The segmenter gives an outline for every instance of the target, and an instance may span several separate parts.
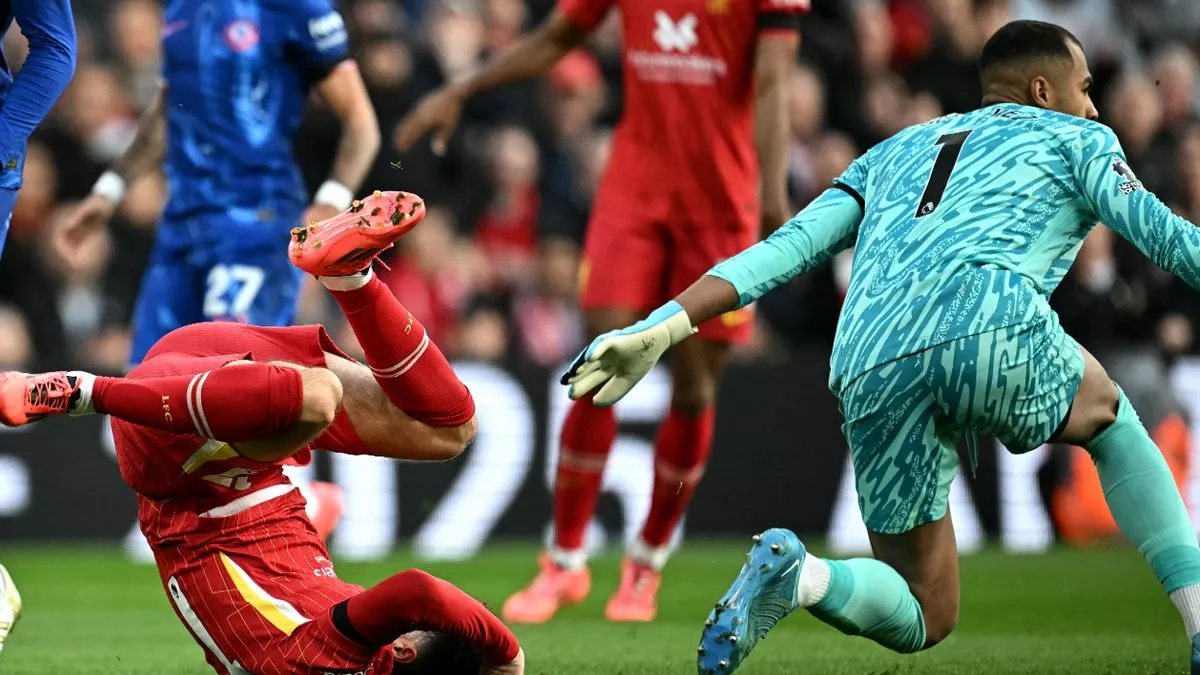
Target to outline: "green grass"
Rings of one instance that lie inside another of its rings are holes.
[[[1046,556],[1012,557],[991,551],[963,559],[963,604],[960,626],[952,638],[927,653],[899,657],[861,638],[845,637],[801,612],[784,621],[738,673],[743,675],[1037,673],[1137,675],[1186,672],[1188,648],[1179,619],[1140,558],[1131,550],[1085,552],[1059,551]],[[196,646],[171,611],[153,568],[128,564],[110,548],[6,548],[2,554],[25,598],[26,612],[0,663],[2,675],[58,674],[150,675],[211,673]],[[694,655],[702,620],[738,569],[746,546],[741,543],[699,543],[690,545],[672,561],[661,593],[659,621],[647,626],[611,625],[602,620],[603,605],[616,582],[616,557],[596,561],[594,593],[585,604],[566,610],[550,625],[516,628],[527,652],[530,675],[653,675],[695,672]],[[493,547],[471,563],[426,565],[428,571],[451,580],[496,607],[535,570],[532,546]],[[342,577],[366,585],[414,564],[410,557],[399,555],[383,563],[340,565]]]

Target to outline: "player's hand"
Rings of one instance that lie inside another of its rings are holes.
[[[480,675],[524,675],[525,669],[525,655],[522,648],[520,649],[517,656],[511,663],[499,666],[484,666]]]
[[[53,234],[53,242],[55,250],[69,269],[76,270],[86,264],[85,253],[88,249],[86,245],[92,238],[103,233],[105,228],[115,211],[115,207],[106,197],[96,194],[91,194],[86,198],[68,215],[63,223]]]
[[[459,90],[451,86],[440,89],[424,97],[416,106],[399,124],[394,135],[394,144],[399,151],[407,151],[421,138],[432,132],[432,150],[439,156],[444,155],[450,139],[458,123],[465,98]]]
[[[304,213],[300,224],[305,225],[312,222],[320,222],[340,214],[342,211],[331,205],[325,204],[312,204]]]
[[[593,400],[597,406],[604,407],[613,405],[627,394],[653,367],[669,347],[685,339],[696,331],[683,308],[676,301],[671,301],[653,312],[646,318],[626,328],[606,333],[596,338],[575,360],[559,382],[569,386],[568,393],[572,400],[578,400],[596,388],[600,387]]]

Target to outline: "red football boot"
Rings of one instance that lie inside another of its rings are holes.
[[[426,213],[424,201],[416,195],[404,192],[385,192],[375,191],[373,195],[361,201],[356,200],[351,207],[339,215],[292,230],[292,241],[289,247],[289,258],[296,267],[314,276],[323,277],[347,276],[366,270],[376,258],[419,223]]]
[[[73,384],[64,371],[35,374],[28,374],[14,371],[0,373],[0,422],[11,427],[22,426],[49,416],[60,415],[68,413],[71,398],[78,388],[77,383]]]

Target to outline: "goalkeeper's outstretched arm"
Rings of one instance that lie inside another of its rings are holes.
[[[862,198],[855,190],[839,183],[825,192],[768,238],[737,255],[720,263],[676,298],[694,326],[751,303],[773,289],[822,264],[854,243],[863,214]]]
[[[1200,228],[1175,213],[1155,195],[1146,189],[1127,164],[1123,153],[1111,131],[1105,128],[1092,149],[1100,149],[1079,165],[1077,176],[1081,189],[1097,218],[1135,246],[1161,268],[1177,276],[1194,288],[1200,289]]]

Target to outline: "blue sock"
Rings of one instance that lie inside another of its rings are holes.
[[[807,608],[812,615],[848,635],[861,635],[897,652],[912,653],[924,648],[926,641],[926,630],[922,609],[901,575],[885,563],[873,559],[823,560],[810,556],[804,566],[825,564],[828,568],[828,585],[819,601]],[[820,571],[817,576],[825,576]]]
[[[1094,460],[1109,508],[1121,531],[1145,558],[1183,616],[1190,638],[1200,632],[1200,549],[1192,522],[1164,457],[1147,432],[1123,391],[1119,395],[1117,420],[1085,446]]]

